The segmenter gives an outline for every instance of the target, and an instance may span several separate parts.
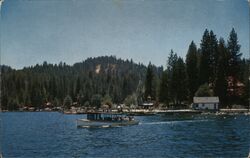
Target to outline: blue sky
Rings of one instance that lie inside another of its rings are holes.
[[[185,57],[188,47],[192,40],[199,46],[205,28],[212,29],[218,38],[222,36],[226,40],[233,26],[238,35],[241,51],[244,57],[249,57],[249,6],[247,0],[5,0],[2,7],[1,14],[1,64],[5,64],[18,69],[23,67],[41,63],[46,60],[50,63],[58,63],[61,61],[71,64],[81,61],[89,57],[93,57],[103,55],[115,55],[123,59],[132,58],[134,61],[146,64],[150,61],[157,66],[161,65],[165,66],[168,55],[172,48],[180,56]]]

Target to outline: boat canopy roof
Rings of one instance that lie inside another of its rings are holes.
[[[89,112],[86,114],[98,114],[111,115],[122,115],[125,113],[113,112]]]
[[[123,113],[119,113],[105,112],[91,112],[87,113],[87,119],[92,120],[104,120],[120,117],[124,117],[121,115],[125,115]]]

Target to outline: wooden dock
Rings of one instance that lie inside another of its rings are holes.
[[[248,113],[249,111],[249,109],[221,109],[218,111],[225,113]]]
[[[162,114],[198,114],[202,113],[202,111],[196,110],[186,109],[182,109],[184,110],[166,110],[157,112],[157,113]]]
[[[189,109],[175,110],[159,110],[155,109],[153,110],[143,109],[137,110],[139,109],[133,109],[135,110],[131,110],[127,112],[124,112],[130,115],[143,116],[153,115],[158,114],[171,114],[169,115],[174,114],[198,114],[202,113],[201,111]]]

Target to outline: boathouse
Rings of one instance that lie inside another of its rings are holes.
[[[142,108],[145,109],[151,109],[154,105],[154,103],[152,102],[145,102],[141,104],[138,105]]]
[[[198,110],[218,110],[219,108],[219,97],[194,97],[193,100],[192,108]]]

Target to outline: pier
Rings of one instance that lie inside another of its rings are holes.
[[[185,109],[171,110],[165,110],[155,109],[151,110],[145,109],[131,109],[133,110],[125,111],[124,112],[130,115],[148,115],[163,114],[171,114],[169,115],[174,114],[198,114],[202,113],[201,111],[189,109]]]

